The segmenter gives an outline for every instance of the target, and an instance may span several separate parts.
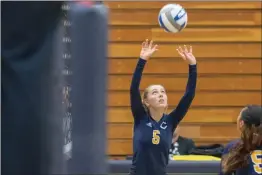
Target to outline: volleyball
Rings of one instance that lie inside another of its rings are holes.
[[[158,20],[160,27],[164,29],[167,32],[176,33],[181,31],[186,27],[188,20],[187,13],[186,11],[181,5],[177,4],[168,4],[164,6],[163,6],[160,11],[158,16]]]

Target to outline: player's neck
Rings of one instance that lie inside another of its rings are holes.
[[[158,110],[154,109],[150,109],[150,114],[153,119],[158,122],[162,117],[164,113],[164,109],[156,109]]]

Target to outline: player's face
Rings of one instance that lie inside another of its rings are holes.
[[[151,107],[157,109],[162,108],[166,108],[167,106],[167,97],[166,92],[163,86],[159,85],[153,85],[148,88],[148,93],[146,101],[146,105],[149,107]]]
[[[237,128],[240,132],[244,124],[243,120],[241,120],[241,115],[243,111],[244,110],[246,109],[242,109],[240,113],[239,114],[238,118],[237,119]]]

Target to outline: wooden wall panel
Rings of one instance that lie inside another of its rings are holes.
[[[262,93],[261,91],[249,92],[245,92],[245,93],[237,91],[235,92],[232,91],[228,92],[203,92],[199,91],[201,92],[197,92],[193,102],[191,106],[196,107],[207,107],[209,106],[214,107],[212,106],[223,107],[227,106],[234,107],[244,106],[247,104],[260,104],[261,106],[261,97]],[[114,91],[110,92],[109,90],[108,97],[108,106],[113,107],[130,106],[130,99],[129,92],[123,91],[118,91],[114,92]],[[176,106],[184,94],[184,92],[168,92],[168,102],[169,106]]]
[[[242,9],[230,10],[226,11],[222,9],[220,10],[209,10],[208,12],[205,10],[187,10],[188,15],[190,20],[188,22],[187,27],[200,26],[211,26],[215,27],[228,26],[257,26],[261,25],[261,14],[260,10],[250,10]],[[129,10],[112,10],[109,16],[111,26],[130,26],[128,27],[135,26],[157,26],[159,25],[157,20],[159,11],[158,10],[140,10],[136,9],[131,11]],[[209,15],[202,15],[206,13]],[[129,14],[132,13],[132,15]]]
[[[193,51],[197,58],[207,58],[208,61],[212,58],[226,59],[230,58],[234,58],[238,59],[243,58],[257,58],[261,59],[261,43],[230,43],[226,42],[222,43],[205,43],[201,42],[195,43],[185,43],[182,42],[178,43],[159,43],[159,52],[155,53],[153,57],[162,58],[171,58],[178,57],[176,50],[178,46],[186,44],[193,46]],[[135,43],[110,43],[109,48],[109,58],[135,58],[139,57],[141,46],[142,41]]]
[[[236,2],[223,2],[219,1],[209,2],[198,2],[200,1],[195,2],[189,1],[191,2],[182,2],[182,1],[178,3],[187,8],[188,9],[200,9],[213,10],[220,9],[225,10],[225,9],[229,10],[236,9],[261,9],[261,3],[259,2],[251,2],[253,1],[247,2],[242,1]],[[127,2],[119,1],[111,2],[105,1],[105,4],[111,9],[154,9],[158,10],[163,6],[168,3],[177,3],[177,1],[171,1],[165,2],[167,1],[159,2],[153,2],[155,1],[149,2],[144,1],[138,2],[130,2],[132,1]]]
[[[124,28],[117,27],[110,30],[110,41],[119,41],[123,42],[132,41],[141,42],[146,38],[154,40],[156,42],[261,42],[261,32],[260,28],[224,28],[187,28],[182,32],[178,34],[172,34],[165,32],[160,27],[154,28]]]
[[[257,91],[261,90],[261,85],[262,83],[260,75],[240,76],[228,76],[230,75],[222,76],[215,76],[217,75],[211,76],[204,77],[206,76],[199,76],[198,79],[197,90],[204,91],[215,91],[242,90]],[[167,91],[177,90],[180,91],[184,91],[188,80],[187,75],[165,75],[160,74],[156,75],[143,75],[142,80],[140,87],[141,91],[153,83],[163,85]],[[108,90],[118,91],[124,91],[122,90],[128,91],[130,88],[130,83],[132,78],[132,74],[125,75],[119,74],[112,74],[114,75],[109,75],[109,79]]]
[[[262,60],[260,59],[227,59],[229,60],[217,61],[212,60],[208,61],[204,61],[198,60],[198,73],[201,74],[261,74],[261,66]],[[144,70],[144,74],[169,74],[188,73],[188,65],[181,59],[151,59],[146,65]],[[109,74],[129,74],[133,72],[139,58],[134,58],[132,59],[109,59]]]
[[[182,121],[182,123],[211,123],[226,123],[224,124],[231,123],[236,123],[236,120],[240,112],[242,107],[227,108],[223,108],[211,107],[209,108],[191,108],[186,115]],[[115,123],[119,124],[123,123],[132,123],[133,121],[131,110],[129,107],[120,107],[118,108],[110,107],[109,106],[107,116],[108,114],[108,123]],[[169,107],[168,111],[166,112],[170,113],[174,107]]]

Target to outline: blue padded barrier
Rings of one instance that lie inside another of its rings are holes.
[[[168,166],[167,171],[168,174],[185,174],[207,174],[209,175],[218,174],[219,170],[220,162],[218,161],[171,161]],[[110,173],[113,174],[121,173],[125,174],[129,172],[129,169],[131,165],[131,161],[129,160],[109,160]]]
[[[72,132],[72,158],[68,162],[70,174],[103,174],[107,173],[106,141],[106,111],[107,69],[107,62],[108,28],[107,17],[108,9],[103,5],[86,6],[78,3],[72,3],[69,12],[69,18],[72,22],[70,33],[71,31],[72,65],[72,121],[73,125]]]

